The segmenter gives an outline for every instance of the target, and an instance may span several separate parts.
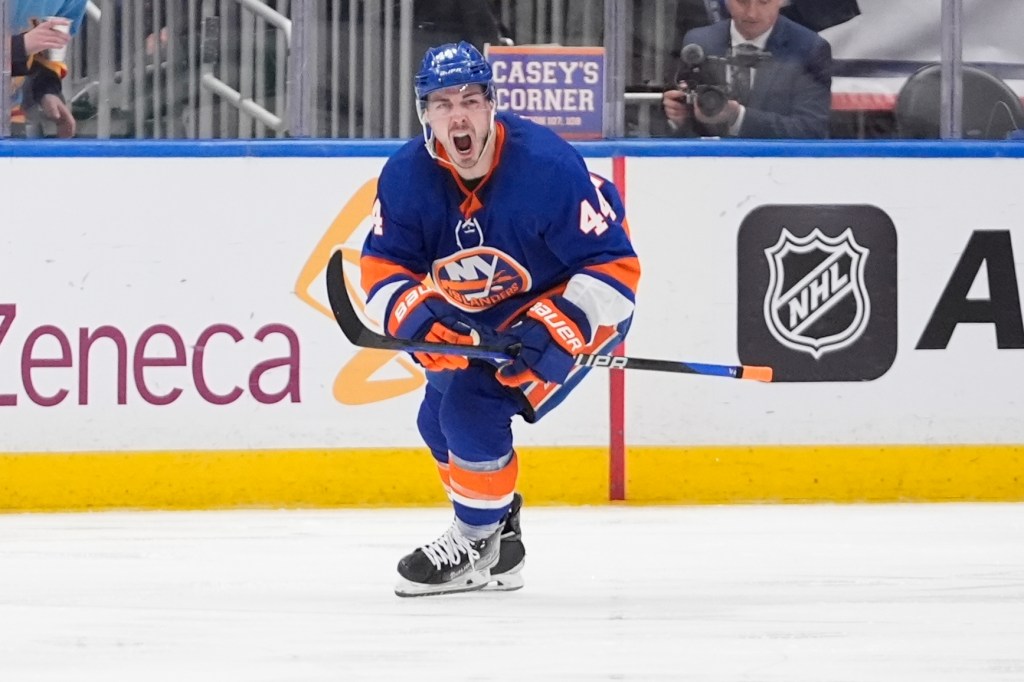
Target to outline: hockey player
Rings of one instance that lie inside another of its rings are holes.
[[[484,339],[517,348],[515,360],[499,366],[454,355],[418,353],[413,357],[427,370],[427,383],[417,422],[454,507],[455,521],[438,539],[420,547],[399,561],[398,596],[419,596],[490,588],[506,590],[521,588],[525,553],[519,529],[520,496],[514,492],[519,464],[512,440],[511,419],[518,414],[532,424],[558,405],[588,371],[573,365],[573,354],[609,352],[621,341],[630,323],[640,268],[624,224],[624,206],[612,183],[590,174],[577,150],[549,130],[513,115],[496,115],[491,68],[477,48],[463,42],[428,49],[414,81],[424,138],[406,143],[386,164],[380,176],[373,228],[364,245],[361,259],[362,285],[368,296],[367,311],[391,337],[472,345]]]

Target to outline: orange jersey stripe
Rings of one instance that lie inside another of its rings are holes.
[[[371,256],[362,256],[360,260],[361,278],[361,285],[365,293],[369,293],[378,283],[395,275],[403,275],[416,282],[422,281],[424,275],[419,275],[391,261],[382,258]]]
[[[450,490],[450,473],[448,464],[435,460],[440,478],[445,489]]]
[[[518,475],[518,461],[517,456],[514,452],[508,464],[500,470],[487,472],[478,472],[462,469],[452,461],[449,462],[450,487],[456,493],[467,498],[485,500],[499,500],[512,494],[514,490]]]
[[[631,291],[635,293],[637,289],[641,271],[638,258],[634,257],[625,257],[619,259],[598,265],[588,266],[584,271],[598,272],[611,278],[621,283]]]

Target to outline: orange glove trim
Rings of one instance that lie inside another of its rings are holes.
[[[499,369],[495,375],[499,383],[505,386],[515,388],[533,382],[537,382],[541,384],[546,383],[531,370],[528,369],[518,374],[512,375],[507,375]]]
[[[469,363],[467,358],[460,356],[448,354],[418,352],[413,355],[428,371],[438,371],[466,369]],[[446,343],[459,345],[476,346],[480,343],[479,334],[474,330],[469,334],[461,334],[436,321],[426,335],[425,340],[429,342]]]

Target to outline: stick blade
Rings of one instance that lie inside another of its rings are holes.
[[[355,345],[361,345],[360,331],[363,327],[351,301],[344,278],[344,256],[339,248],[330,257],[326,271],[326,282],[328,298],[337,323],[348,340]]]

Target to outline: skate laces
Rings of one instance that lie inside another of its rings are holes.
[[[461,534],[454,523],[439,539],[421,547],[423,552],[436,568],[440,569],[443,565],[448,564],[454,566],[460,562],[460,554],[466,554],[471,563],[480,558],[480,554],[472,545],[470,541]]]

